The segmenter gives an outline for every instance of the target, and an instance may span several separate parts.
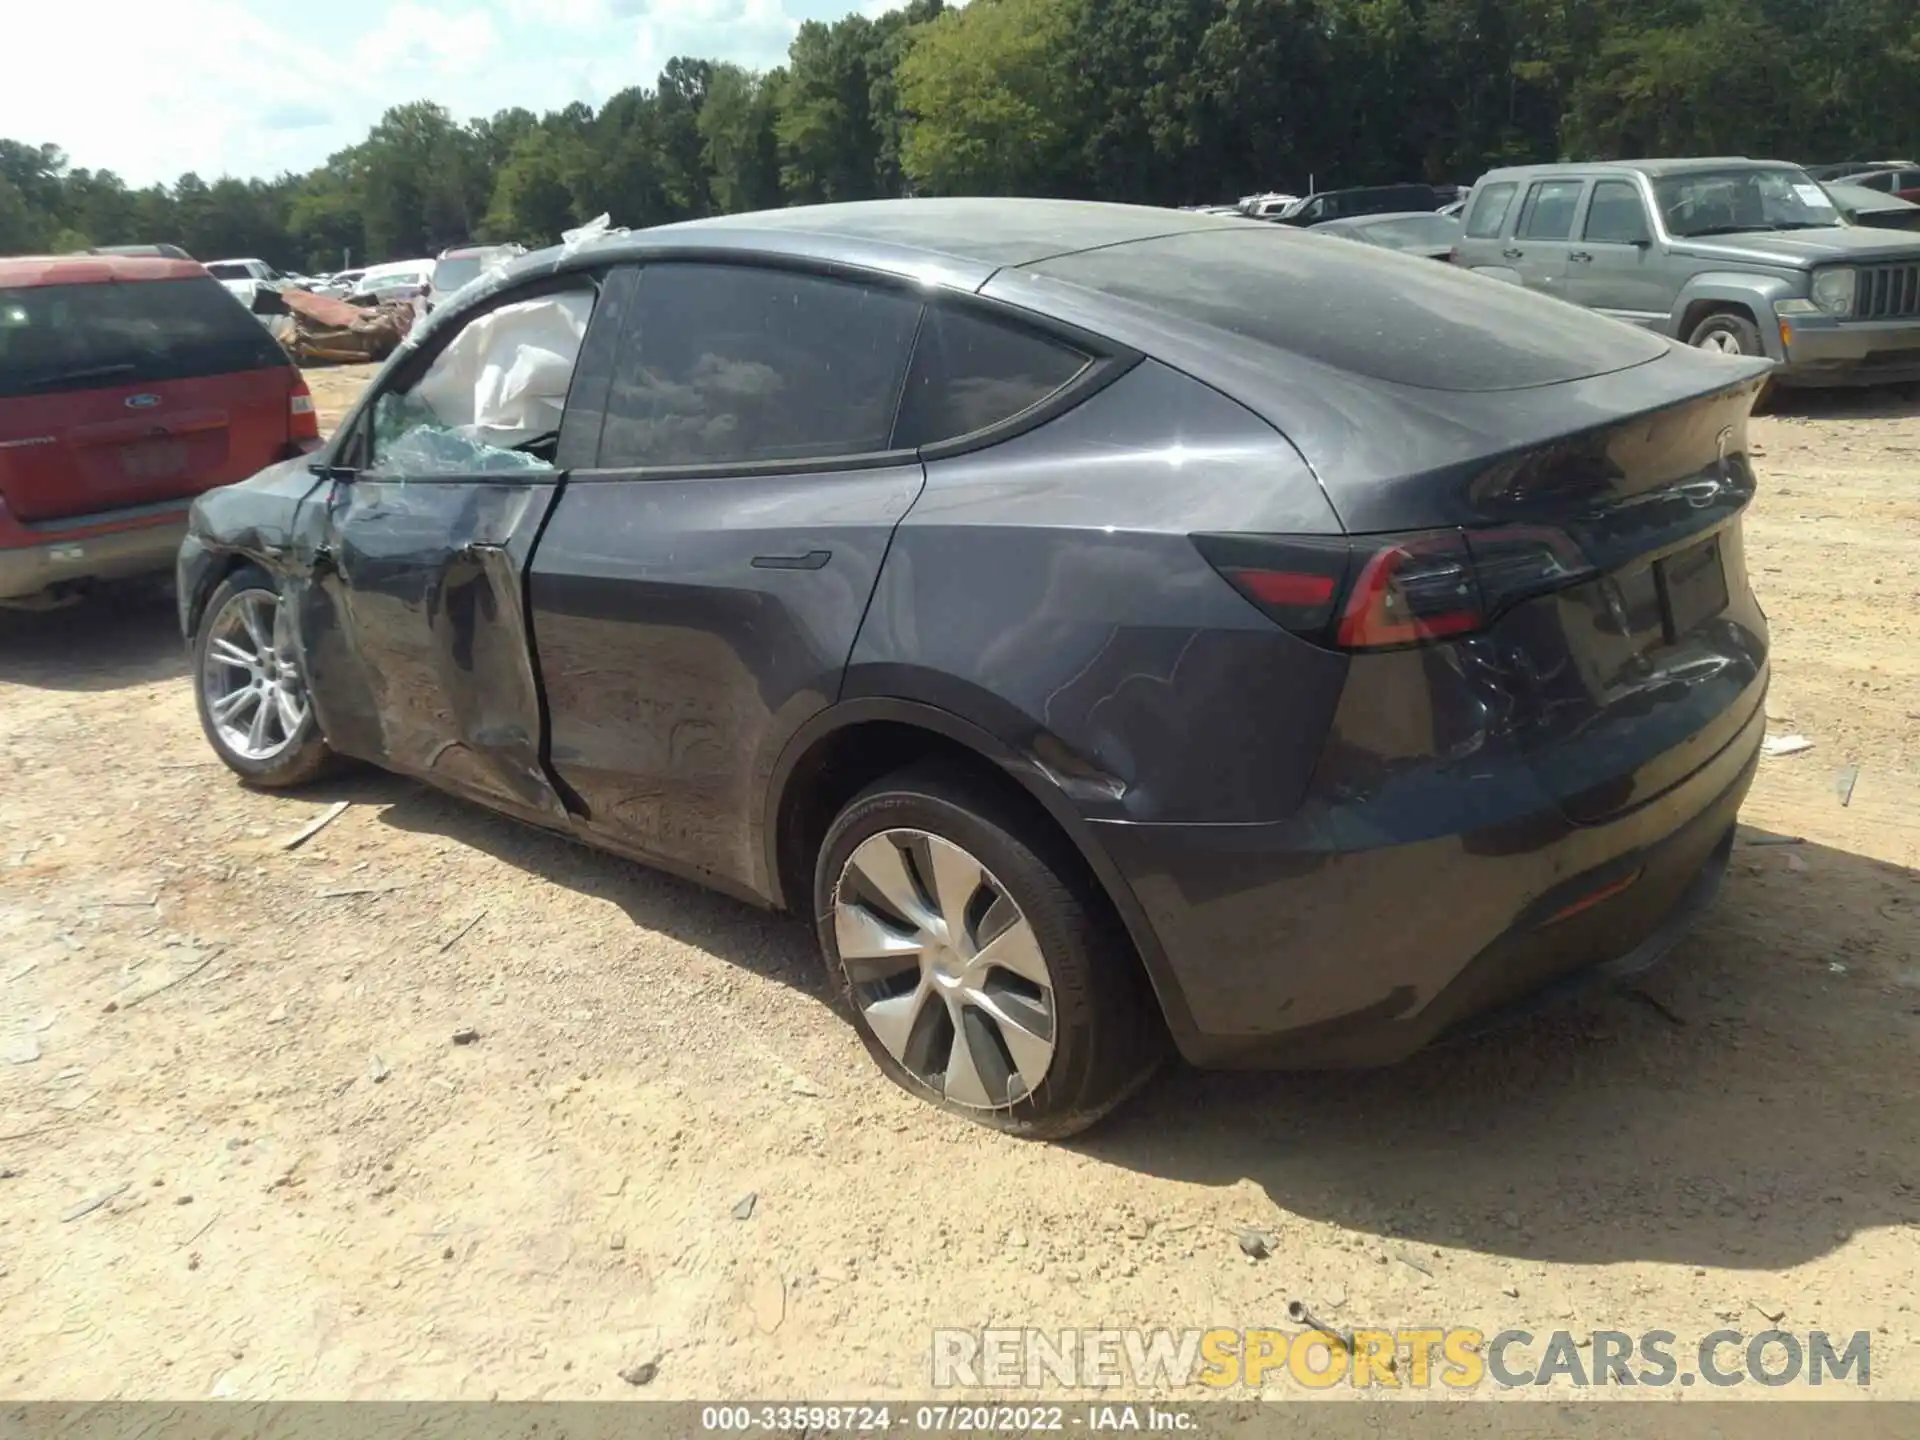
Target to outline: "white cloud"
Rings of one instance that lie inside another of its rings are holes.
[[[566,29],[628,35],[637,73],[623,84],[651,84],[667,61],[680,54],[730,60],[760,70],[782,63],[799,22],[789,16],[780,0],[504,0],[507,11],[516,17]]]
[[[75,166],[114,170],[133,185],[172,181],[182,174],[262,176],[308,169],[360,138],[388,107],[416,100],[437,100],[462,120],[516,105],[539,111],[582,100],[594,105],[626,85],[651,85],[668,59],[680,54],[732,60],[761,70],[781,63],[798,23],[791,13],[838,12],[831,0],[331,0],[324,7],[299,9],[271,0],[91,0],[84,34],[77,34],[71,13],[47,0],[0,0],[9,62],[0,89],[0,137],[62,146]]]
[[[634,0],[608,0],[633,10],[634,48],[638,70],[650,83],[670,59],[680,55],[728,59],[760,71],[782,63],[800,23],[788,15],[779,0],[672,0],[668,3],[638,3]]]

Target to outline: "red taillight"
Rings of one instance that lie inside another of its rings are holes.
[[[1199,535],[1192,537],[1204,556],[1246,598],[1281,626],[1315,643],[1347,650],[1393,649],[1426,644],[1472,633],[1523,600],[1580,582],[1595,573],[1569,535],[1544,526],[1507,526],[1476,530],[1457,529],[1343,539],[1267,536]]]
[[[296,376],[289,391],[288,412],[290,447],[298,453],[308,453],[317,448],[321,440],[317,414],[310,390],[303,378]]]
[[[1341,612],[1334,640],[1343,649],[1377,649],[1419,644],[1472,631],[1484,622],[1470,554],[1458,531],[1388,540],[1364,560]]]
[[[1325,575],[1255,570],[1243,570],[1235,573],[1234,578],[1244,591],[1263,604],[1285,607],[1317,608],[1325,605],[1333,599],[1336,583],[1333,577]]]

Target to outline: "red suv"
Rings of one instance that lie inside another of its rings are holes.
[[[195,261],[161,256],[87,255],[56,258],[0,258],[0,605],[44,604],[93,581],[171,569],[194,496],[318,445],[317,417],[302,375],[263,326]]]

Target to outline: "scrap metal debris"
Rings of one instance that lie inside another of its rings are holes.
[[[65,1210],[60,1216],[62,1223],[70,1223],[83,1217],[104,1206],[130,1188],[131,1182],[125,1182],[114,1188],[100,1193]]]
[[[1835,790],[1841,806],[1848,808],[1859,776],[1860,768],[1859,764],[1849,764],[1839,771],[1835,780]]]
[[[410,301],[388,301],[366,306],[294,289],[282,295],[292,324],[269,327],[297,362],[366,363],[385,359],[406,338],[416,319],[416,309]]]
[[[110,999],[103,1008],[104,1012],[110,1014],[130,1009],[196,976],[206,969],[217,956],[224,952],[225,946],[216,946],[179,969],[161,978],[150,978],[139,981]]]
[[[351,806],[349,801],[338,801],[310,822],[281,842],[280,849],[291,851],[298,848],[343,814]]]
[[[1338,1341],[1343,1349],[1352,1352],[1352,1340],[1350,1334],[1336,1328],[1318,1317],[1301,1300],[1288,1301],[1287,1311],[1290,1319],[1297,1324],[1304,1324],[1333,1340]]]
[[[1813,742],[1798,734],[1791,734],[1780,736],[1769,736],[1763,742],[1762,753],[1770,757],[1785,756],[1801,753],[1813,748]]]

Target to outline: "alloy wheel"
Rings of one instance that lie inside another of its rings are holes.
[[[1706,334],[1697,341],[1697,348],[1737,356],[1746,354],[1737,335],[1728,330],[1716,330]]]
[[[229,597],[211,622],[201,679],[208,715],[222,743],[246,761],[272,761],[295,743],[308,716],[308,698],[294,659],[280,598],[262,590],[242,590]]]
[[[890,1055],[916,1079],[958,1106],[979,1110],[1004,1109],[1037,1090],[1055,1057],[1056,1021],[1053,982],[1032,926],[1006,890],[978,859],[952,841],[915,829],[893,829],[870,836],[855,849],[841,872],[834,893],[834,932],[839,959],[863,1019]]]

